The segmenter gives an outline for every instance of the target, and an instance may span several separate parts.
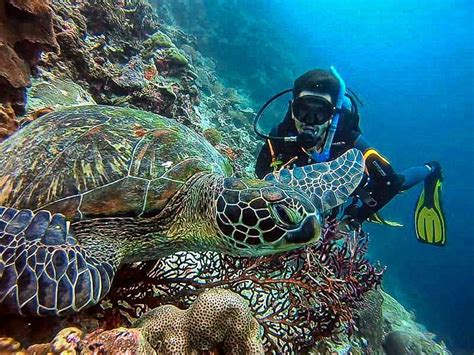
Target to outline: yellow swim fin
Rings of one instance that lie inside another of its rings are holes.
[[[371,216],[368,219],[369,222],[379,224],[390,227],[403,227],[403,224],[401,224],[395,221],[390,221],[385,219],[379,212],[375,213]]]
[[[441,169],[438,162],[435,169],[435,173],[426,178],[423,189],[419,197],[415,210],[415,226],[416,236],[419,241],[425,243],[441,246],[445,245],[446,241],[446,228],[445,217],[443,211],[441,198],[442,192],[442,180]]]

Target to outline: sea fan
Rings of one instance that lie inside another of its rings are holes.
[[[275,353],[299,352],[315,345],[318,341],[333,337],[343,331],[351,333],[354,325],[354,312],[365,293],[380,284],[383,270],[370,264],[365,257],[369,237],[362,231],[349,233],[339,232],[336,223],[326,223],[324,235],[317,243],[306,248],[285,253],[257,258],[244,258],[232,257],[212,252],[200,253],[189,253],[181,252],[155,262],[137,263],[121,270],[116,278],[116,286],[107,300],[129,319],[135,319],[151,308],[166,304],[173,304],[179,307],[187,307],[204,288],[223,287],[238,293],[246,299],[262,327],[265,349]]]

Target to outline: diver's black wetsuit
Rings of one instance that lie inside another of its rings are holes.
[[[355,193],[358,197],[348,206],[344,212],[349,218],[362,222],[371,216],[384,206],[398,193],[408,189],[419,182],[424,180],[431,170],[425,166],[411,168],[401,174],[397,174],[388,161],[366,142],[361,133],[359,126],[359,117],[346,109],[340,117],[331,149],[330,160],[337,158],[351,148],[356,148],[363,152],[366,164],[366,176]],[[271,142],[276,160],[285,163],[293,159],[291,165],[302,166],[314,163],[308,154],[295,142],[285,142],[273,139]],[[256,175],[260,178],[273,171],[272,162],[272,156],[268,140],[262,148],[258,156],[255,169]],[[288,111],[283,121],[273,129],[270,135],[284,137],[298,135],[293,119]]]

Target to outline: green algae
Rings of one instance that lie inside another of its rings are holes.
[[[157,31],[146,40],[145,40],[143,44],[147,47],[155,49],[158,48],[169,48],[175,46],[170,38],[170,37],[163,33],[159,31]]]
[[[166,59],[168,61],[181,66],[187,66],[189,63],[187,59],[179,50],[179,49],[173,47],[168,49],[164,51],[164,55]]]
[[[223,138],[221,132],[214,128],[209,128],[205,130],[204,129],[203,135],[206,139],[211,145],[215,146],[221,143]]]

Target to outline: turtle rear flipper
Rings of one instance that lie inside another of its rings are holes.
[[[305,193],[310,199],[319,211],[325,212],[344,203],[360,183],[363,177],[365,165],[362,153],[358,150],[354,149],[350,149],[338,158],[329,162],[312,164],[302,167],[297,167],[293,169],[286,169],[267,175],[264,179],[271,182],[279,182],[297,188]]]
[[[35,213],[28,209],[18,210],[12,208],[0,207],[0,312],[27,315],[54,316],[61,316],[70,314],[97,303],[108,293],[116,268],[108,262],[98,260],[92,256],[79,245],[69,229],[69,223],[62,214],[52,214],[47,211],[39,211]]]

